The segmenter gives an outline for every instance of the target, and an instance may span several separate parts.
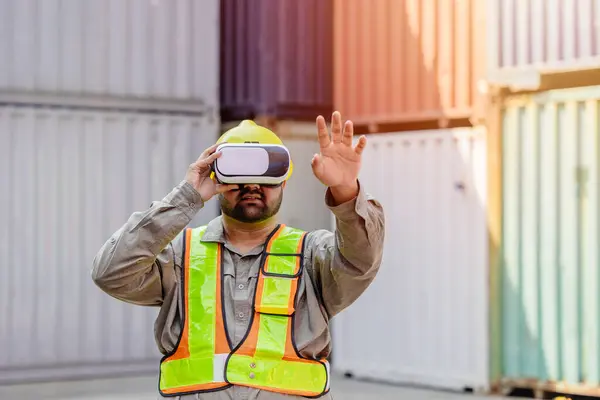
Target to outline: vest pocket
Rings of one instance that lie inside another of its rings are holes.
[[[265,261],[262,266],[262,273],[266,276],[286,278],[294,278],[299,276],[301,271],[302,254],[275,254],[271,253],[266,256]]]
[[[269,314],[283,316],[292,316],[295,311],[295,303],[299,277],[287,278],[289,277],[263,276],[259,278],[254,308],[256,312],[263,314]]]

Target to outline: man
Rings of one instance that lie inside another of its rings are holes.
[[[103,291],[116,298],[134,304],[161,307],[155,325],[155,337],[163,358],[160,365],[159,392],[164,397],[179,396],[183,399],[286,399],[310,397],[331,398],[329,366],[326,360],[331,350],[329,320],[356,300],[374,279],[382,258],[384,235],[384,215],[381,205],[367,194],[358,177],[366,141],[363,135],[353,147],[353,124],[348,120],[342,128],[341,115],[336,111],[332,117],[331,138],[323,116],[316,118],[320,153],[311,160],[314,176],[327,187],[325,202],[336,218],[337,226],[335,233],[322,230],[307,233],[279,224],[277,217],[286,182],[276,185],[218,183],[212,164],[223,155],[216,150],[219,143],[250,143],[283,145],[272,131],[247,121],[223,134],[217,143],[206,150],[190,165],[184,180],[161,201],[153,203],[148,210],[135,213],[103,246],[95,258],[92,275],[95,282]],[[223,214],[204,227],[185,229],[205,203],[217,194]]]

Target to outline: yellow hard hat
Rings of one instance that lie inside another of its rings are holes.
[[[217,145],[224,142],[231,143],[237,143],[254,142],[262,144],[269,144],[284,145],[280,138],[272,131],[262,126],[258,125],[253,120],[244,120],[238,125],[228,130],[221,135],[217,141]],[[288,180],[291,176],[293,171],[293,163],[290,158],[290,164],[288,174],[284,180]]]

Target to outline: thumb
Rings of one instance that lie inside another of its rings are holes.
[[[318,163],[319,161],[319,155],[315,153],[312,158],[311,161],[311,165],[313,168],[313,170]]]
[[[314,154],[312,159],[311,162],[311,166],[315,175],[318,175],[322,167],[322,159],[320,155],[318,154]]]

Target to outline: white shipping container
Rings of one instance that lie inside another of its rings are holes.
[[[398,383],[414,384],[456,390],[486,390],[488,386],[488,308],[486,202],[486,153],[485,130],[477,128],[458,128],[441,130],[373,135],[369,136],[360,177],[367,191],[373,194],[384,206],[386,218],[386,241],[381,269],[374,282],[354,304],[333,319],[333,368],[340,373]]]
[[[153,335],[153,325],[158,309],[130,305],[110,297],[93,284],[90,273],[94,257],[101,246],[134,212],[147,209],[153,201],[162,199],[183,179],[189,163],[197,158],[201,151],[215,142],[219,126],[207,118],[178,117],[143,114],[80,112],[66,110],[4,107],[0,111],[0,207],[2,214],[0,228],[0,343],[0,382],[26,379],[96,375],[106,372],[157,370],[159,358]],[[216,217],[216,199],[210,201],[190,225],[196,226]]]
[[[493,83],[521,86],[537,86],[540,73],[556,72],[589,68],[597,68],[600,63],[600,3],[596,0],[487,0],[487,48],[488,80]]]
[[[91,1],[69,0],[0,0],[0,94],[4,93],[3,98],[10,98],[7,94],[58,94],[115,96],[121,98],[164,100],[179,100],[189,103],[188,108],[197,110],[203,107],[217,108],[218,104],[218,82],[219,0],[95,0]],[[166,102],[169,107],[176,107],[178,103]]]

